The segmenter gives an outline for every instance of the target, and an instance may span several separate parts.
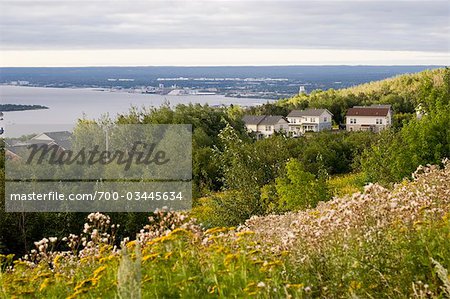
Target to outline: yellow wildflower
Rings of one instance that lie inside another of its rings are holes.
[[[298,284],[287,284],[286,287],[289,288],[300,289],[304,287],[304,284],[302,283]]]
[[[232,263],[237,261],[238,259],[238,255],[236,254],[230,254],[226,255],[224,262],[225,265],[227,266]]]
[[[159,256],[159,254],[157,253],[153,253],[155,254],[150,254],[143,257],[142,260],[144,262],[150,259],[150,260],[154,260],[153,259]]]
[[[39,290],[41,292],[46,288],[48,287],[50,283],[50,279],[49,278],[45,278],[43,282],[41,284]]]
[[[173,255],[173,252],[169,252],[164,255],[164,259],[167,260]]]
[[[127,248],[131,248],[135,246],[136,244],[136,240],[132,240],[134,241],[131,241],[126,244]]]
[[[106,270],[106,266],[101,266],[94,271],[94,276],[92,277],[96,278],[100,278],[98,277]]]
[[[63,256],[61,255],[56,255],[56,256],[53,260],[53,264],[55,267],[59,267],[60,266],[60,262],[63,258]]]
[[[350,284],[350,289],[352,290],[356,290],[361,288],[361,283],[356,281],[351,281]]]
[[[244,231],[236,233],[236,236],[239,237],[250,235],[254,235],[256,233],[252,231]]]
[[[209,229],[204,233],[207,234],[215,234],[227,232],[231,230],[235,229],[235,227],[216,227],[214,228]]]
[[[215,286],[209,287],[209,293],[212,294],[216,293],[217,290],[218,292],[218,286],[214,285]]]

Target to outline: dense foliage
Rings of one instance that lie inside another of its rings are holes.
[[[216,228],[205,230],[186,214],[160,211],[149,217],[148,223],[132,241],[124,240],[120,247],[115,246],[116,227],[108,216],[97,213],[90,214],[82,232],[61,238],[49,237],[34,243],[35,249],[21,259],[14,262],[12,256],[0,255],[0,297],[41,298],[217,298],[287,298],[447,298],[450,294],[450,282],[447,271],[450,267],[450,248],[447,243],[450,230],[450,164],[446,161],[442,170],[437,167],[421,167],[414,174],[414,181],[398,185],[391,191],[377,185],[370,185],[361,193],[324,203],[313,209],[277,216],[254,217],[238,228]]]
[[[418,165],[439,164],[442,158],[450,156],[449,103],[450,69],[437,69],[416,74],[412,74],[342,90],[315,91],[309,95],[302,95],[274,103],[251,108],[247,111],[239,107],[215,108],[204,105],[179,105],[172,108],[167,105],[157,108],[134,109],[112,121],[123,124],[153,123],[158,124],[179,124],[188,123],[193,125],[193,182],[194,206],[192,214],[207,227],[237,225],[254,215],[263,215],[313,207],[321,201],[331,200],[332,196],[350,194],[361,189],[368,182],[378,182],[388,185],[406,178]],[[373,103],[392,104],[397,120],[395,127],[380,134],[365,132],[348,132],[308,134],[300,138],[288,138],[281,134],[262,140],[257,141],[245,131],[241,118],[244,113],[263,114],[287,114],[290,110],[308,107],[326,108],[333,112],[335,123],[341,123],[348,107]],[[1,200],[0,223],[0,253],[25,253],[33,248],[33,241],[49,235],[60,237],[80,229],[86,214],[66,213],[5,213]],[[113,221],[122,225],[116,232],[118,241],[135,234],[148,218],[145,213],[114,213],[109,215]],[[424,116],[420,119],[416,119],[415,110],[419,110]],[[5,191],[1,187],[2,199]]]

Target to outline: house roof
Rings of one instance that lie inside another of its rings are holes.
[[[282,116],[278,116],[278,115],[276,116],[266,116],[260,123],[260,125],[273,125],[277,124],[280,120],[284,120],[286,119]]]
[[[11,152],[16,155],[19,156],[22,154],[20,153],[26,152],[28,149],[28,145],[22,144],[24,145],[18,145],[10,146],[5,149],[10,152]]]
[[[292,110],[288,115],[288,117],[294,117],[313,116],[317,116],[315,117],[321,116],[324,112],[328,112],[330,115],[334,115],[331,112],[326,109],[314,109],[308,108],[310,109],[300,110]]]
[[[6,147],[11,146],[18,144],[22,142],[20,139],[14,138],[5,138],[4,141]]]
[[[347,112],[347,116],[387,116],[389,112],[390,108],[384,107],[352,107],[354,108],[349,108]]]
[[[58,145],[66,150],[71,148],[71,143],[72,133],[68,131],[59,131],[55,132],[45,132],[34,137],[29,141],[36,140],[41,140],[38,136],[46,135]]]
[[[244,123],[247,125],[273,125],[277,124],[280,120],[285,119],[283,116],[275,115],[276,116],[268,115],[255,116],[253,115],[245,115],[243,118]]]
[[[243,118],[244,123],[248,125],[257,125],[267,116],[263,115],[257,116],[255,115],[245,115]]]

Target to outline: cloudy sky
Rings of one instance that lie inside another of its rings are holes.
[[[44,1],[0,0],[0,66],[125,65],[219,65],[354,64],[450,64],[450,12],[448,0],[409,1],[369,1],[365,0],[349,1],[288,1],[229,1],[146,1],[50,0]]]

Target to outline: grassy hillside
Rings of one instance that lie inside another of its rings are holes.
[[[174,298],[245,297],[268,298],[354,297],[367,298],[443,298],[450,295],[450,283],[447,270],[450,266],[450,249],[448,242],[450,231],[450,162],[444,161],[445,168],[421,167],[414,173],[413,182],[398,184],[391,192],[376,184],[365,187],[364,192],[320,204],[317,208],[279,216],[254,217],[238,228],[217,228],[204,230],[192,219],[181,213],[158,213],[133,241],[123,240],[121,249],[114,246],[115,225],[110,225],[110,218],[98,213],[89,215],[84,231],[77,235],[70,235],[61,240],[49,238],[35,243],[36,249],[19,261],[12,262],[10,256],[0,256],[0,298],[37,298]],[[53,250],[56,246],[65,246],[66,251]]]
[[[300,94],[288,99],[283,99],[272,105],[266,105],[261,107],[255,108],[253,112],[257,114],[286,114],[292,109],[303,109],[307,107],[318,108],[327,108],[333,113],[335,123],[339,124],[343,122],[347,109],[356,105],[388,104],[392,105],[394,112],[394,120],[397,127],[401,126],[404,119],[411,119],[410,114],[415,113],[418,107],[425,111],[433,107],[435,99],[441,97],[448,87],[450,76],[448,68],[440,68],[412,74],[405,74],[379,81],[376,81],[344,89],[337,90],[331,89],[324,91],[320,90],[316,90],[308,94]]]
[[[450,165],[448,159],[450,153],[450,68],[399,77],[341,91],[321,91],[253,109],[253,112],[264,113],[308,106],[321,107],[342,112],[354,104],[388,103],[393,105],[397,115],[411,115],[419,103],[425,114],[421,119],[405,118],[401,125],[378,134],[363,132],[317,133],[305,138],[287,138],[281,134],[257,142],[246,131],[240,119],[243,111],[236,107],[218,109],[199,105],[182,105],[132,111],[113,121],[123,124],[191,123],[193,127],[193,167],[194,207],[188,214],[175,212],[91,214],[83,227],[84,213],[4,213],[0,207],[0,252],[5,254],[0,256],[0,298],[196,298],[201,297],[314,298],[444,298],[450,296],[449,270],[450,266]],[[11,253],[28,252],[20,259]]]

